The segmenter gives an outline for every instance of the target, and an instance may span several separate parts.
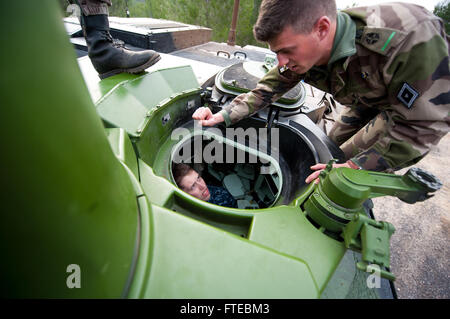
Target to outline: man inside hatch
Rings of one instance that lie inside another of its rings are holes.
[[[207,202],[221,206],[233,208],[237,208],[237,202],[225,188],[206,184],[202,177],[192,168],[188,164],[175,164],[172,171],[175,181],[180,188],[187,193],[197,198]]]

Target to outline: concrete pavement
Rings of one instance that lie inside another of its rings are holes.
[[[447,134],[441,141],[424,159],[414,166],[424,169],[436,176],[443,183],[443,187],[438,191],[434,197],[422,202],[411,205],[392,197],[373,198],[374,207],[373,211],[377,220],[385,220],[395,225],[396,231],[391,238],[391,270],[397,277],[395,284],[399,298],[434,298],[445,299],[450,298],[450,193],[449,183],[450,179],[450,134]],[[403,169],[395,173],[401,175],[409,169]]]

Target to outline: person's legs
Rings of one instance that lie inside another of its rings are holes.
[[[112,6],[111,0],[78,0],[84,15],[88,16],[91,15],[108,15],[108,6]]]
[[[101,79],[124,72],[131,73],[139,73],[143,71],[160,60],[160,56],[157,52],[150,50],[135,52],[126,49],[121,45],[114,42],[109,32],[108,8],[111,4],[111,0],[78,0],[82,10],[81,22],[88,48],[88,54],[94,67],[97,71]]]

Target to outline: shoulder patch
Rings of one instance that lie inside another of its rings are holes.
[[[380,34],[379,33],[371,32],[372,33],[367,33],[365,37],[365,40],[368,45],[372,45],[378,42],[380,38]]]
[[[397,96],[397,99],[402,103],[409,109],[411,109],[413,104],[415,101],[419,96],[420,95],[418,91],[417,91],[411,86],[408,83],[404,82]]]
[[[366,26],[357,30],[355,37],[356,42],[373,51],[383,55],[387,55],[390,50],[390,48],[398,46],[405,39],[406,33],[399,30],[388,28],[384,28],[370,27]]]

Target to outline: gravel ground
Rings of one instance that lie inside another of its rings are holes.
[[[395,225],[396,231],[391,238],[391,270],[397,277],[395,284],[399,298],[406,299],[429,299],[433,298],[442,299],[450,298],[450,247],[448,243],[450,238],[450,191],[449,187],[450,175],[449,165],[450,151],[450,134],[447,134],[435,148],[420,162],[413,166],[424,169],[436,176],[443,184],[442,188],[436,193],[434,197],[422,202],[411,205],[392,197],[373,198],[374,207],[373,211],[377,220],[385,220]],[[397,171],[396,174],[404,174],[408,169]]]

